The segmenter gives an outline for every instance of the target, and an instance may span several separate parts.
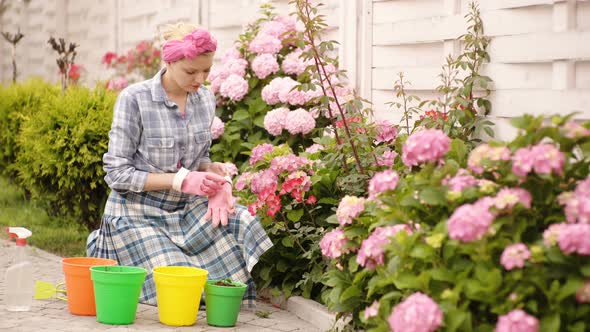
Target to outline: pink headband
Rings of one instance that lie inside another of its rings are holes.
[[[165,42],[163,46],[163,58],[166,63],[173,62],[186,58],[192,59],[198,55],[209,52],[214,52],[217,46],[217,42],[206,29],[197,29],[187,35],[181,40],[173,40]]]

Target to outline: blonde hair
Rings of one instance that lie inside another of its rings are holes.
[[[169,24],[165,26],[162,30],[162,37],[164,41],[175,40],[181,40],[187,35],[191,33],[200,26],[197,25],[183,22],[178,22],[174,24]]]

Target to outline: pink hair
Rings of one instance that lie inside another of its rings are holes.
[[[193,32],[187,35],[181,40],[171,40],[164,43],[163,48],[163,58],[166,63],[174,62],[182,59],[183,58],[187,58],[191,59],[201,54],[215,51],[217,47],[217,42],[206,29],[195,29]]]

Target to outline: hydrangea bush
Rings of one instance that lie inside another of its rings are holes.
[[[372,176],[365,196],[348,196],[340,201],[336,214],[329,219],[338,226],[326,234],[320,242],[321,253],[331,261],[324,283],[331,288],[322,294],[330,308],[349,318],[348,328],[372,331],[525,331],[588,331],[590,325],[590,122],[580,124],[567,117],[554,116],[550,121],[530,116],[525,116],[512,120],[520,133],[510,142],[486,142],[469,153],[465,141],[448,138],[440,129],[424,129],[413,133],[404,142],[402,134],[396,140],[402,145],[401,162]]]
[[[297,29],[296,16],[277,16],[269,3],[261,4],[262,17],[248,25],[235,43],[222,57],[221,65],[214,66],[209,76],[210,87],[216,95],[218,102],[217,114],[224,125],[224,132],[217,143],[211,149],[212,158],[219,160],[231,160],[240,168],[247,160],[252,147],[264,142],[269,142],[275,145],[286,143],[293,148],[307,147],[313,144],[312,137],[319,135],[337,114],[328,112],[322,101],[324,80],[320,79],[314,61],[305,55],[309,49],[303,32]],[[340,81],[335,89],[330,102],[335,110],[334,95],[339,96],[342,103],[353,91]],[[324,63],[327,69],[323,76],[337,76],[337,61],[333,63]]]
[[[102,61],[106,68],[114,70],[114,75],[106,83],[107,90],[112,90],[119,91],[125,88],[130,83],[151,78],[161,69],[161,52],[155,41],[143,40],[135,46],[122,54],[118,54],[110,51],[104,54]]]

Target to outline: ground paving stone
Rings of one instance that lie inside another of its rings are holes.
[[[25,312],[7,312],[4,300],[5,288],[4,280],[5,272],[12,259],[12,250],[14,245],[5,240],[0,240],[0,331],[12,331],[19,332],[38,331],[75,332],[96,331],[169,331],[214,332],[212,331],[268,332],[272,331],[279,332],[319,332],[318,329],[287,311],[276,308],[264,302],[258,302],[257,311],[270,312],[269,318],[261,318],[251,311],[241,310],[236,327],[230,328],[222,328],[207,326],[205,311],[200,311],[195,325],[187,327],[171,327],[159,323],[156,307],[140,304],[138,308],[135,323],[127,326],[116,326],[97,323],[96,317],[71,315],[67,309],[67,303],[58,299],[34,300],[31,311]],[[62,258],[35,248],[30,248],[29,256],[34,268],[34,280],[40,280],[50,282],[55,284],[64,280],[61,264]]]

